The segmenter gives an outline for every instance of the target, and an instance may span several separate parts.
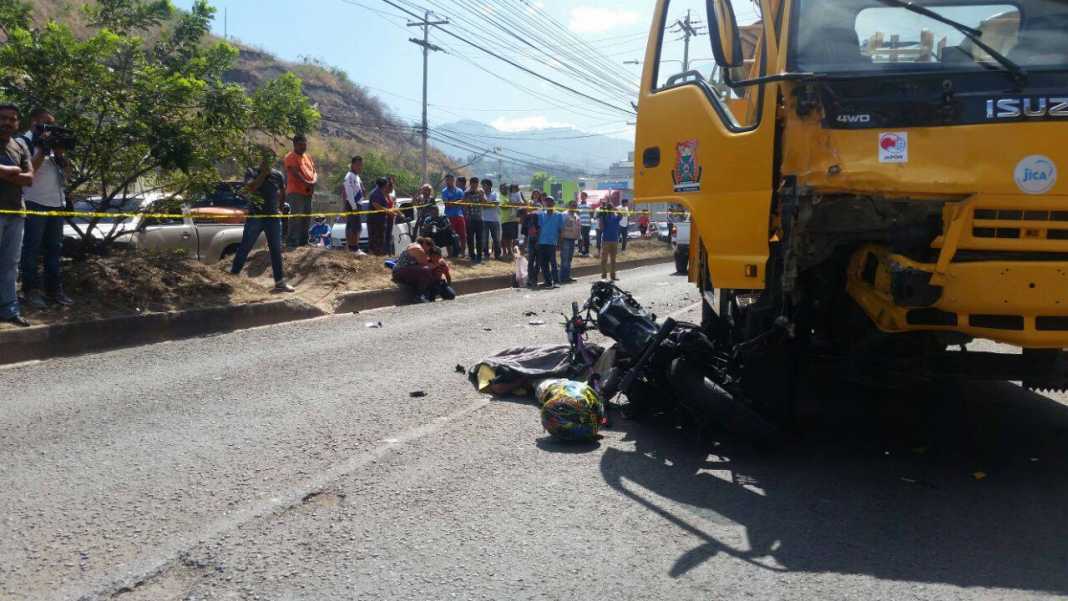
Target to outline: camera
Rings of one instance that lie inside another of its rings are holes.
[[[56,148],[61,148],[65,150],[71,150],[75,148],[78,142],[75,132],[71,129],[55,125],[47,124],[37,124],[34,128],[34,144],[49,152]]]

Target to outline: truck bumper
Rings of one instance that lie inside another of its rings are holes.
[[[848,275],[848,291],[880,329],[887,332],[930,331],[950,331],[1027,348],[1044,349],[1068,349],[1068,260],[1059,260],[1068,254],[1068,214],[1062,210],[1068,205],[1065,198],[1024,199],[1013,197],[974,197],[964,202],[946,206],[945,233],[934,244],[941,251],[937,263],[920,263],[873,244],[859,249],[852,258]]]

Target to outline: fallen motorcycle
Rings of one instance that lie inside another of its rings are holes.
[[[667,318],[661,324],[627,292],[608,282],[596,282],[592,287],[590,296],[583,306],[573,303],[571,316],[565,323],[573,363],[590,371],[590,382],[610,408],[612,399],[622,394],[627,400],[621,408],[628,418],[639,418],[645,415],[679,410],[701,430],[716,427],[757,439],[765,439],[774,435],[777,429],[745,397],[739,379],[744,348],[723,349],[716,346],[698,326]],[[587,333],[596,330],[616,342],[594,360],[586,350]]]

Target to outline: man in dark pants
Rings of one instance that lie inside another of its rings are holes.
[[[483,205],[486,201],[485,194],[479,186],[480,182],[478,178],[470,178],[469,185],[464,197],[464,207],[467,217],[468,253],[473,264],[480,264],[485,253],[485,244],[483,214]]]
[[[28,305],[36,309],[44,309],[51,303],[67,306],[74,305],[73,301],[63,293],[61,271],[64,217],[29,214],[26,219],[20,268],[22,277],[22,291]],[[66,148],[59,142],[53,140],[52,135],[38,128],[42,126],[55,124],[55,119],[48,110],[36,109],[31,114],[31,130],[20,138],[32,154],[31,162],[34,172],[34,184],[22,191],[27,210],[39,212],[62,211],[67,207],[65,188],[69,163],[65,156]],[[40,254],[44,255],[44,273],[43,292],[39,263]]]
[[[342,184],[343,210],[348,213],[357,213],[361,211],[361,207],[364,203],[365,193],[361,177],[363,169],[363,158],[355,155],[350,162],[350,170],[346,175]],[[359,247],[359,240],[362,229],[362,217],[358,214],[348,214],[346,218],[346,243],[349,251],[358,254],[363,254]]]
[[[554,208],[555,200],[552,196],[546,196],[543,201],[544,211],[539,215],[537,256],[540,268],[544,273],[545,281],[544,288],[557,288],[560,282],[558,269],[557,252],[562,233],[564,221],[563,214],[555,212]]]
[[[285,186],[283,174],[271,168],[269,151],[265,150],[263,159],[258,169],[250,167],[246,172],[244,193],[253,195],[250,205],[250,214],[245,224],[242,242],[235,256],[231,271],[235,275],[240,274],[254,245],[262,233],[266,236],[275,284],[274,292],[294,292],[293,288],[285,282],[282,255],[282,220],[277,217],[279,213],[278,199]]]
[[[309,240],[311,204],[318,176],[315,164],[309,154],[307,138],[301,133],[293,137],[293,151],[283,160],[286,171],[286,202],[290,205],[293,216],[288,233],[287,246],[293,248],[307,245]]]
[[[367,218],[370,253],[375,256],[385,256],[389,250],[389,240],[386,236],[392,237],[392,232],[387,232],[388,212],[391,208],[389,196],[389,179],[380,176],[376,181],[376,186],[370,195],[371,211]]]
[[[578,208],[581,231],[579,242],[579,251],[582,256],[589,256],[590,252],[590,239],[592,223],[592,210],[588,203],[588,194],[582,191]]]
[[[22,198],[23,188],[33,184],[33,172],[30,153],[23,144],[14,139],[19,123],[19,112],[17,107],[11,104],[0,104],[0,209],[11,211],[23,211],[24,207]],[[0,214],[0,321],[22,327],[30,327],[30,323],[21,316],[16,289],[18,268],[21,252],[25,217],[20,214]]]

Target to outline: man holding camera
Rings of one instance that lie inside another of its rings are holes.
[[[22,291],[27,304],[36,309],[45,309],[50,302],[67,307],[74,304],[64,293],[62,288],[61,263],[64,217],[29,214],[26,219],[21,261]],[[66,206],[65,188],[67,171],[69,166],[66,156],[68,141],[62,134],[64,130],[55,127],[55,118],[48,110],[39,108],[30,113],[31,130],[19,139],[25,142],[32,155],[31,161],[34,173],[33,185],[24,190],[23,196],[27,210],[33,212],[62,211]],[[44,280],[43,293],[38,258],[44,253]]]
[[[11,104],[0,104],[0,211],[11,211],[0,214],[0,322],[26,327],[30,325],[20,314],[16,288],[18,265],[21,253],[25,216],[13,212],[24,211],[22,195],[23,188],[33,183],[33,171],[30,154],[25,145],[14,138],[19,124],[19,112],[17,107]]]

